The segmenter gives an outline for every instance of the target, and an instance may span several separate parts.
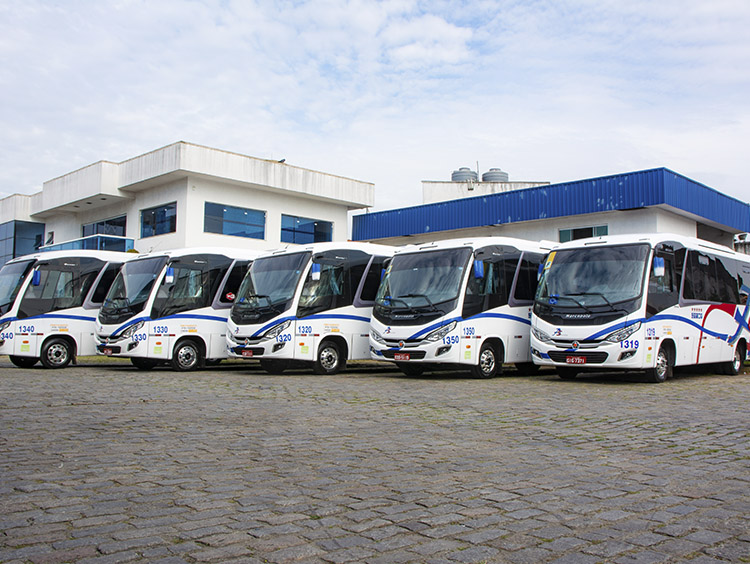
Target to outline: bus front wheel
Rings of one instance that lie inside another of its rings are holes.
[[[177,371],[192,371],[203,367],[205,361],[202,348],[195,340],[183,340],[177,344],[174,350],[173,357],[171,361],[172,368]]]
[[[315,374],[328,375],[333,375],[344,369],[346,365],[346,359],[343,357],[340,345],[336,342],[332,340],[325,340],[319,348],[316,360],[313,369]]]
[[[53,338],[46,341],[42,348],[40,360],[45,368],[56,369],[65,368],[71,362],[73,355],[73,349],[71,345],[67,340],[59,338]]]
[[[20,368],[31,368],[37,363],[39,359],[32,357],[27,357],[11,355],[10,354],[9,358],[12,363],[16,366]]]
[[[647,370],[646,373],[648,380],[654,383],[662,383],[672,377],[673,369],[670,358],[669,351],[662,346],[657,353],[656,363],[655,367]]]
[[[471,366],[471,373],[474,378],[492,378],[502,373],[502,364],[503,360],[497,349],[490,343],[484,343],[480,349],[478,361],[477,365]]]

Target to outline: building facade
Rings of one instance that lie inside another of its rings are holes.
[[[342,241],[348,238],[347,211],[374,205],[374,186],[369,183],[293,166],[282,162],[252,157],[183,142],[179,142],[119,163],[101,161],[46,182],[40,192],[30,195],[16,194],[0,200],[0,226],[12,223],[18,233],[18,223],[30,224],[43,233],[42,248],[97,248],[111,250],[135,249],[141,252],[199,246],[214,246],[270,250],[284,245],[326,241]],[[20,238],[14,234],[14,249]]]

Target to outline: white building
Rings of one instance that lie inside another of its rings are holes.
[[[178,142],[119,163],[101,161],[45,182],[41,191],[31,195],[16,194],[0,200],[0,254],[1,261],[30,251],[29,244],[19,245],[25,229],[37,229],[36,244],[42,229],[44,246],[87,248],[124,249],[132,246],[140,252],[198,246],[226,246],[263,250],[276,248],[286,243],[303,243],[347,240],[347,211],[374,205],[374,184],[293,166],[283,162],[252,157],[183,142]],[[24,241],[35,241],[32,233]]]

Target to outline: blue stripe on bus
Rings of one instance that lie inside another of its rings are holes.
[[[66,319],[86,321],[96,321],[95,317],[80,316],[65,314],[54,314],[50,313],[48,314],[43,314],[29,317],[21,319],[16,318],[13,320],[24,321],[29,320],[50,318],[59,319]]]
[[[111,337],[115,337],[131,326],[141,321],[147,322],[148,321],[158,322],[162,320],[187,319],[207,320],[212,321],[225,322],[228,320],[223,317],[204,315],[194,314],[176,314],[174,315],[153,319],[149,317],[142,317],[134,319],[117,328],[111,335]]]
[[[665,315],[658,314],[648,319],[642,318],[616,324],[589,336],[584,340],[594,340],[607,335],[617,330],[631,325],[640,322],[644,324],[652,323],[666,320],[684,323],[693,327],[701,332],[726,341],[730,341],[730,335],[716,332],[702,326],[691,320],[681,316],[665,314]],[[743,327],[748,328],[747,323],[743,321],[741,325],[738,319],[739,328],[738,333]],[[737,332],[733,338],[737,336]]]
[[[293,321],[299,321],[304,322],[311,319],[339,319],[360,321],[369,323],[371,318],[344,314],[314,314],[309,316],[301,317],[292,316],[273,320],[262,327],[251,336],[253,337],[257,337],[263,334],[267,330],[275,326],[288,320]]]

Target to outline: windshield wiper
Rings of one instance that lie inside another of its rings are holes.
[[[551,296],[550,299],[554,298],[555,299],[568,299],[572,301],[588,313],[593,313],[591,310],[578,300],[571,296],[576,295],[581,295],[579,294],[568,294],[570,295],[555,296]]]
[[[410,294],[405,294],[397,297],[396,299],[403,298],[421,298],[425,300],[429,305],[432,311],[437,311],[437,308],[427,295],[423,294],[409,293]]]
[[[237,305],[242,309],[269,309],[278,313],[281,311],[274,304],[269,295],[257,294],[249,294],[242,297],[247,300],[252,299],[258,300],[262,298],[268,302],[268,306],[264,307],[259,304],[257,306],[251,305],[248,301],[242,302],[237,302]]]
[[[399,297],[387,297],[382,299],[382,302],[377,303],[382,307],[386,307],[392,310],[395,309],[395,302],[399,302],[403,304],[408,311],[419,314],[419,311],[411,306],[404,300]],[[391,305],[387,305],[384,303],[386,300],[390,302]]]
[[[592,295],[600,297],[607,303],[612,311],[625,311],[615,307],[607,298],[603,293],[597,292],[579,292],[575,293],[568,294],[565,296],[585,296]]]

